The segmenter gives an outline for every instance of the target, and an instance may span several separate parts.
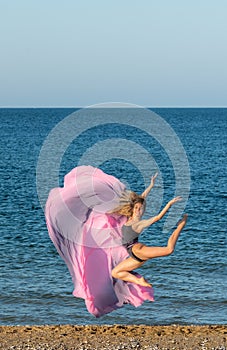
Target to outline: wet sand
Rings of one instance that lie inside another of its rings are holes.
[[[88,326],[64,325],[46,325],[44,326],[0,326],[0,349],[9,350],[19,349],[54,350],[69,350],[76,349],[80,350],[97,349],[101,350],[108,349],[118,350],[123,349],[169,350],[182,350],[186,349],[195,350],[199,349],[204,350],[208,349],[213,350],[227,350],[226,338],[227,332],[227,325],[183,326],[179,325],[161,326],[149,326],[137,325],[126,326],[122,325],[106,326],[86,325]]]

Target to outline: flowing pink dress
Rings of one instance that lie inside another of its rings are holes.
[[[64,188],[55,188],[51,190],[45,208],[46,221],[49,234],[58,252],[65,262],[71,275],[74,286],[73,295],[84,299],[89,312],[95,316],[99,317],[130,303],[136,307],[140,305],[146,300],[154,301],[153,289],[120,280],[112,279],[111,270],[120,262],[129,256],[126,250],[122,245],[121,228],[125,221],[125,217],[107,213],[119,204],[119,199],[125,187],[118,179],[105,173],[99,169],[91,166],[80,166],[75,168],[64,177]]]

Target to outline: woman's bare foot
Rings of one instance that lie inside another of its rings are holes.
[[[182,219],[177,223],[177,227],[180,227],[182,230],[183,228],[186,224],[188,216],[187,214],[184,214]]]
[[[145,279],[144,277],[140,277],[142,278],[138,278],[138,284],[142,286],[148,287],[152,287],[152,284],[148,283]]]

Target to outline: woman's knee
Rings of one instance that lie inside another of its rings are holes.
[[[166,254],[167,256],[172,254],[174,251],[174,247],[170,246],[167,246],[166,249]]]
[[[118,278],[118,269],[114,268],[113,268],[111,272],[112,277],[114,278]]]

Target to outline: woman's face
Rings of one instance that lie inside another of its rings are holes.
[[[134,205],[133,212],[133,216],[135,216],[135,217],[139,218],[143,215],[144,211],[144,207],[141,203],[137,203]]]

